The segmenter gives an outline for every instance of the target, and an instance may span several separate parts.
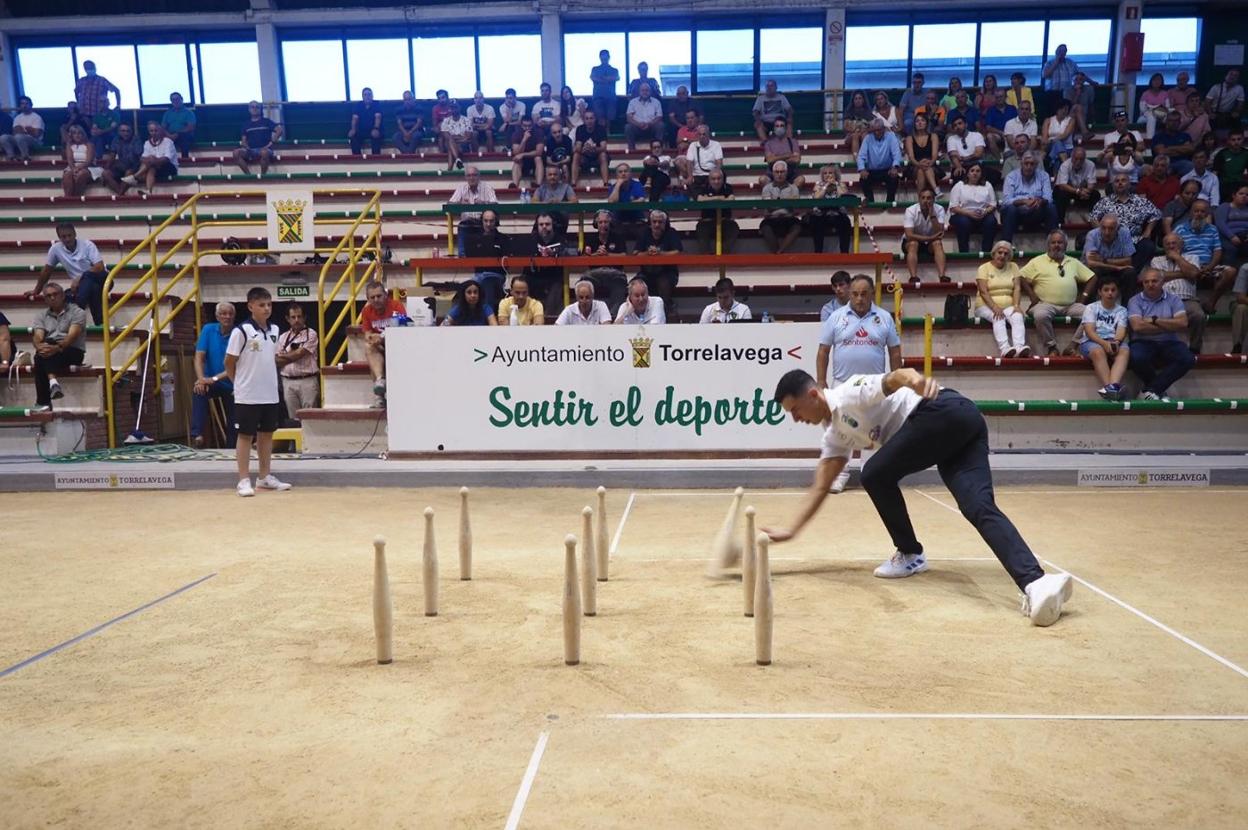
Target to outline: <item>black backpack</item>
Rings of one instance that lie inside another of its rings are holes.
[[[966,326],[969,321],[969,297],[964,294],[951,294],[946,297],[943,318],[946,326]]]

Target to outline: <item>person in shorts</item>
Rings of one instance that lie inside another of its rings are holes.
[[[273,437],[280,418],[277,355],[278,327],[270,321],[273,306],[270,292],[262,287],[254,287],[247,293],[247,306],[251,317],[232,331],[226,348],[225,369],[234,386],[235,404],[236,456],[239,480],[237,486],[238,496],[254,497],[256,488],[280,491],[291,489],[291,485],[278,480],[270,471]],[[253,438],[257,449],[259,464],[259,474],[254,488],[250,479],[249,464]]]
[[[1126,340],[1128,331],[1128,311],[1119,301],[1119,288],[1117,282],[1111,278],[1101,280],[1098,286],[1099,302],[1086,306],[1081,321],[1086,337],[1078,346],[1080,352],[1085,359],[1091,362],[1101,386],[1097,393],[1104,399],[1114,401],[1124,398],[1121,382],[1129,364],[1130,351]]]

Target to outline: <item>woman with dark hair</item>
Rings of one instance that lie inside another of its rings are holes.
[[[1164,79],[1161,73],[1155,73],[1150,77],[1147,89],[1141,95],[1139,108],[1140,114],[1139,121],[1146,125],[1145,137],[1149,139],[1153,138],[1158,123],[1164,123],[1170,107],[1170,99],[1169,92],[1164,89]]]
[[[998,227],[996,215],[997,201],[993,186],[985,182],[983,176],[984,169],[982,162],[976,161],[967,166],[966,180],[955,183],[949,195],[949,221],[957,236],[959,253],[967,253],[970,249],[970,234],[974,231],[982,233],[981,251],[986,253],[992,250]]]
[[[936,165],[938,158],[939,142],[928,129],[929,123],[928,117],[922,113],[916,113],[913,124],[912,134],[906,137],[905,148],[909,170],[915,180],[916,192],[926,187],[939,194],[936,179]]]
[[[843,114],[843,128],[850,141],[851,154],[856,158],[861,142],[867,131],[873,116],[865,91],[854,91],[851,95],[848,106]]]
[[[573,131],[583,124],[583,116],[587,108],[586,100],[576,98],[571,88],[565,85],[560,90],[561,113],[565,126]]]
[[[484,301],[480,285],[475,282],[468,282],[461,285],[457,291],[451,307],[442,324],[444,326],[497,326],[498,322],[493,308]]]
[[[980,111],[982,115],[995,105],[995,95],[998,84],[995,75],[991,74],[984,75],[981,91],[975,96],[975,105]]]

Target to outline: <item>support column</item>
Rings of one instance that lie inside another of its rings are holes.
[[[17,72],[15,56],[9,36],[5,32],[0,32],[0,106],[7,110],[16,109],[17,85]]]
[[[1112,83],[1125,85],[1124,90],[1111,93],[1111,109],[1122,108],[1128,112],[1129,121],[1134,122],[1137,115],[1136,108],[1137,72],[1123,72],[1121,66],[1122,44],[1126,33],[1139,33],[1141,25],[1142,9],[1140,0],[1120,0],[1117,11],[1117,22],[1113,56],[1115,61]]]
[[[826,9],[824,31],[824,59],[823,88],[829,90],[843,90],[845,86],[845,41],[846,23],[845,7],[840,6]],[[840,115],[842,108],[843,94],[825,94],[824,107],[824,129],[829,132],[842,126]]]
[[[279,49],[275,26],[270,22],[256,23],[256,30],[261,88],[263,103],[282,101],[280,72]],[[273,104],[266,107],[265,115],[278,124],[283,123],[281,105]]]
[[[554,12],[543,12],[541,16],[541,38],[542,78],[552,86],[557,97],[558,91],[564,83],[563,74],[561,26],[561,20],[558,14]]]

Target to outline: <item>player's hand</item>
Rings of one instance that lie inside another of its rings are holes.
[[[788,529],[763,527],[759,530],[768,536],[772,543],[782,543],[790,540],[794,538],[796,534],[794,531]]]

